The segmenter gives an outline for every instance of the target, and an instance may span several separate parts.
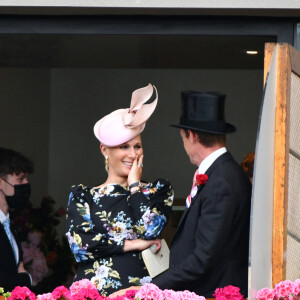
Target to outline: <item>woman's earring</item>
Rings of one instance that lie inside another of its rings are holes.
[[[108,173],[109,168],[108,161],[108,156],[105,156],[105,169]]]

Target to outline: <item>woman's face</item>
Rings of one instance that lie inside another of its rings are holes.
[[[138,159],[143,153],[143,149],[142,146],[141,137],[139,134],[138,136],[127,142],[118,146],[114,147],[108,147],[101,145],[101,149],[104,156],[108,156],[108,159],[109,175],[120,177],[128,177],[128,175],[132,166],[134,160],[138,155]]]

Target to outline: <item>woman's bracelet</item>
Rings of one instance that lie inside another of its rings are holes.
[[[140,187],[141,186],[139,181],[137,182],[135,182],[129,185],[129,190],[130,190],[134,187]]]

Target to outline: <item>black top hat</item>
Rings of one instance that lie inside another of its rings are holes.
[[[225,107],[225,101],[226,95],[221,93],[214,92],[186,91],[181,92],[181,111],[180,124],[176,125],[170,125],[170,126],[184,129],[188,129],[198,131],[215,134],[221,134],[232,133],[236,131],[236,127],[228,123],[226,124],[224,111]]]

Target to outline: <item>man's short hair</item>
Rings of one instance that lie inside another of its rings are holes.
[[[191,130],[192,131],[196,133],[198,138],[199,143],[200,143],[206,147],[211,147],[215,145],[216,144],[220,144],[224,146],[226,145],[226,135],[224,134],[214,134],[197,131]],[[189,131],[186,129],[184,129],[186,137],[188,138],[189,136]]]
[[[14,150],[0,147],[0,176],[5,176],[9,174],[14,174],[18,175],[21,173],[29,174],[33,172],[34,167],[33,166],[33,162],[26,157],[22,154]]]

